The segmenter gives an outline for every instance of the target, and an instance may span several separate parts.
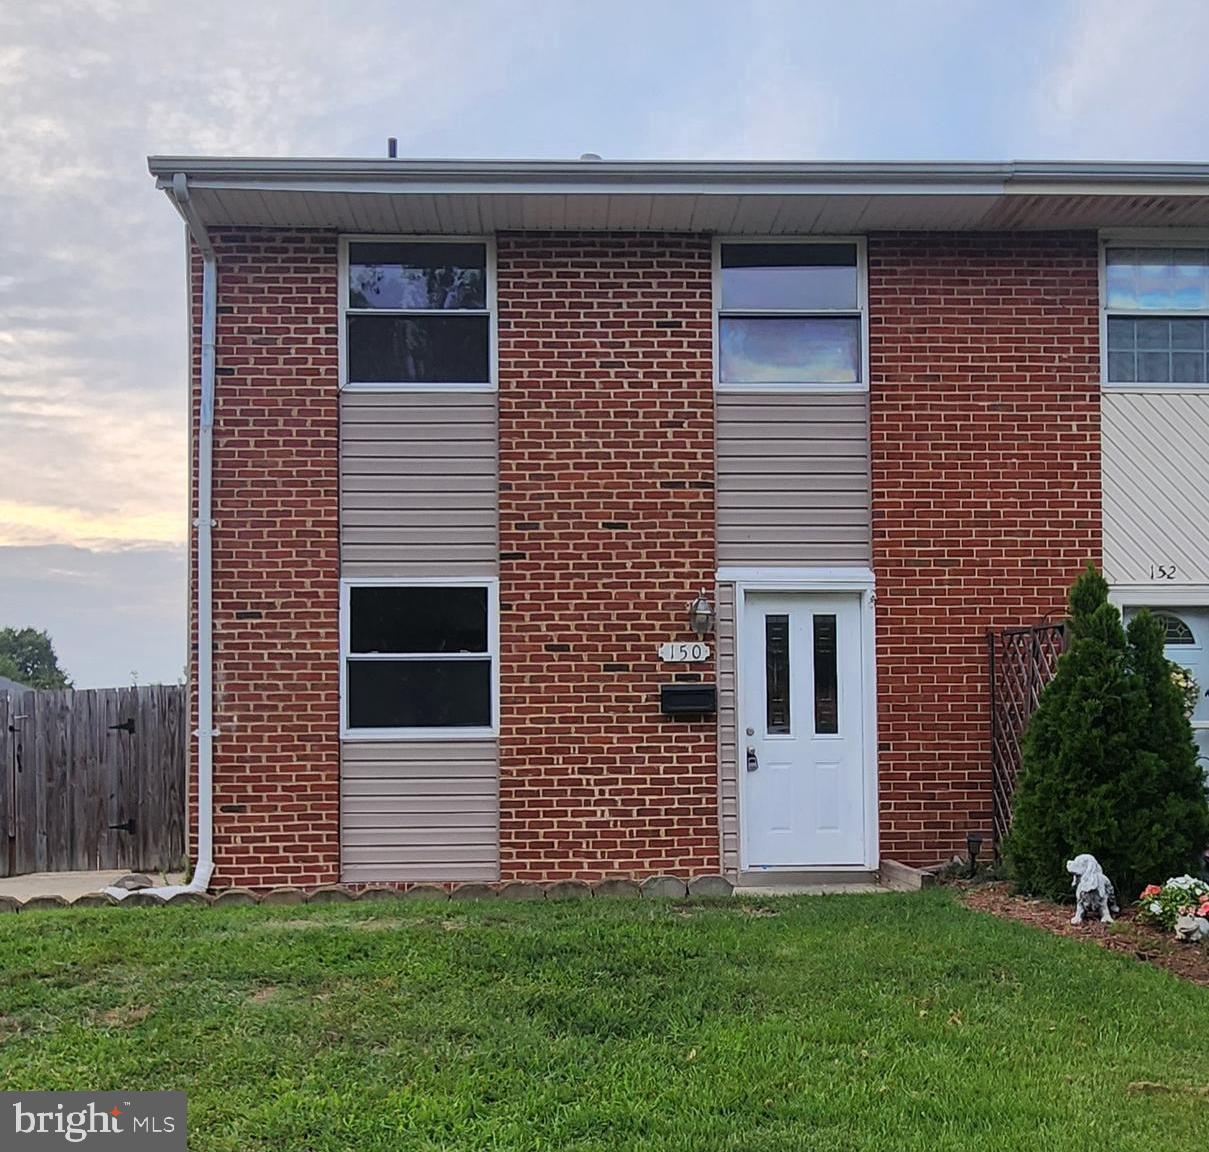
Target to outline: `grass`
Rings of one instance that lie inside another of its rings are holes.
[[[942,893],[691,904],[610,901],[546,904],[388,902],[316,907],[48,911],[0,917],[0,1089],[183,1089],[189,1093],[190,1148],[209,1150],[479,1149],[807,1150],[1098,1150],[1204,1149],[1209,1096],[1209,994],[1134,960],[966,910]]]

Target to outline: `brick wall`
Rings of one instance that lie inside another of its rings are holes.
[[[338,879],[338,390],[336,237],[330,235],[236,231],[214,234],[219,266],[218,366],[213,495],[215,524],[213,539],[216,723],[214,840],[216,885],[322,884]],[[196,430],[200,360],[201,260],[195,250],[191,264],[194,333],[193,426]],[[191,662],[196,671],[195,552],[189,573],[193,614]],[[191,800],[196,780],[195,741],[191,741]],[[189,818],[191,850],[195,827],[192,804]]]
[[[1094,234],[936,236],[901,234],[869,238],[873,551],[877,590],[881,855],[925,864],[964,850],[967,830],[989,830],[988,716],[985,629],[1032,623],[1063,608],[1067,587],[1088,559],[1101,560],[1097,248]]]
[[[714,721],[661,718],[657,686],[672,677],[655,656],[661,640],[687,638],[686,605],[696,593],[714,586],[713,405],[711,374],[711,264],[709,239],[694,236],[517,234],[499,237],[501,666],[500,801],[501,867],[504,878],[552,879],[666,871],[688,874],[718,870],[717,752]]]
[[[703,236],[511,234],[499,237],[501,652],[501,865],[504,878],[546,879],[718,869],[717,753],[714,721],[663,719],[657,689],[677,671],[658,664],[656,645],[687,633],[685,604],[715,583],[710,243]],[[1092,236],[877,236],[870,239],[871,419],[878,652],[882,854],[921,863],[963,848],[966,831],[989,825],[984,631],[1060,611],[1068,584],[1088,557],[1100,558],[1096,243]],[[221,281],[215,450],[216,884],[325,883],[339,876],[337,245],[334,235],[229,230],[217,235]],[[195,410],[201,271],[193,260]]]

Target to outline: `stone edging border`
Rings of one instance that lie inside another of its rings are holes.
[[[446,902],[491,899],[513,900],[648,899],[729,898],[733,893],[733,884],[723,876],[714,874],[685,878],[669,875],[654,875],[639,881],[626,877],[608,878],[592,883],[569,879],[544,885],[519,880],[499,884],[463,883],[448,888],[434,884],[417,884],[406,887],[325,885],[311,888],[279,887],[262,892],[247,888],[233,887],[211,893],[181,892],[166,900],[145,891],[136,890],[120,900],[103,892],[87,893],[70,902],[61,896],[37,896],[23,902],[12,897],[0,896],[0,914],[77,907],[125,906],[148,907],[171,905],[223,906],[326,904],[395,899],[420,899]]]

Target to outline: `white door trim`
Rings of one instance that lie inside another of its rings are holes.
[[[878,834],[877,719],[874,574],[869,568],[719,568],[717,578],[719,583],[735,583],[735,680],[736,724],[735,728],[736,802],[738,806],[739,864],[741,872],[749,868],[741,780],[744,762],[743,724],[738,720],[744,698],[743,671],[745,664],[744,640],[747,597],[749,593],[772,592],[856,592],[860,598],[862,707],[863,731],[865,860],[860,864],[846,867],[852,871],[875,871],[880,865]],[[832,872],[846,870],[842,867],[827,869]]]
[[[1120,610],[1144,607],[1209,607],[1209,586],[1202,584],[1195,585],[1167,583],[1156,584],[1111,584],[1107,599]]]
[[[717,569],[718,583],[733,583],[767,591],[806,591],[837,592],[857,590],[874,590],[874,575],[871,569],[858,567],[750,567],[730,566]]]

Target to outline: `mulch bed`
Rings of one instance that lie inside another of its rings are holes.
[[[1135,920],[1131,909],[1124,909],[1113,925],[1089,922],[1076,926],[1069,924],[1074,905],[1059,905],[1046,900],[1014,894],[1006,882],[958,883],[963,901],[968,907],[1002,918],[1029,924],[1059,935],[1091,940],[1107,949],[1126,954],[1209,988],[1209,947],[1179,942],[1172,936]]]

